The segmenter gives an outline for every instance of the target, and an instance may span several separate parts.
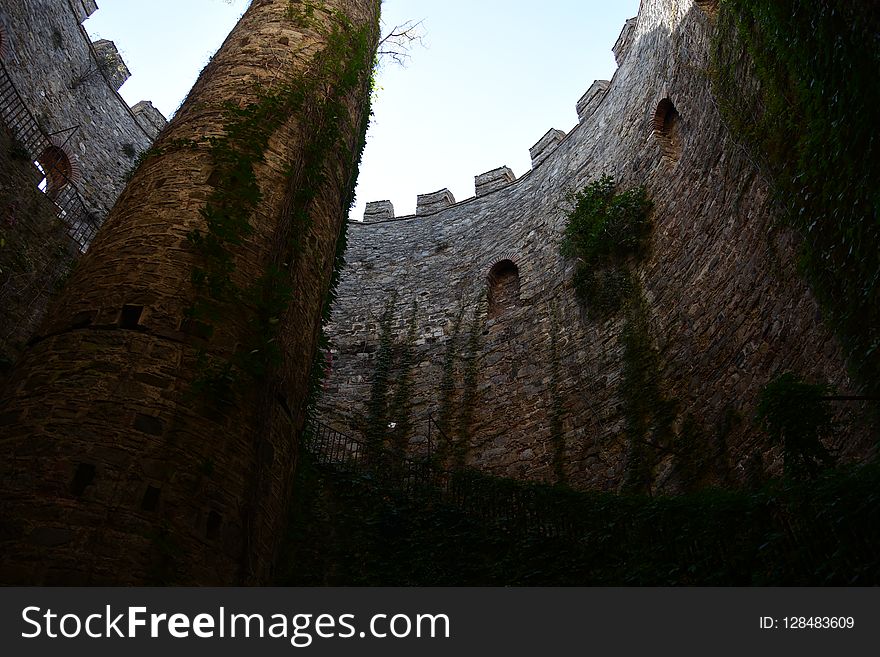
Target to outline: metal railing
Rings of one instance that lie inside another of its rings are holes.
[[[501,485],[493,478],[474,470],[443,468],[431,454],[432,449],[429,442],[429,456],[425,458],[404,457],[370,446],[365,442],[319,422],[313,422],[303,441],[304,447],[311,455],[315,463],[341,472],[362,474],[384,485],[404,493],[430,497],[455,507],[470,516],[494,524],[500,528],[555,537],[571,534],[574,530],[572,519],[545,504],[537,490],[526,485]],[[435,431],[445,438],[439,425],[429,416],[429,432]]]
[[[31,162],[38,162],[43,154],[58,146],[45,131],[41,128],[16,88],[4,64],[0,60],[0,118],[26,153]],[[81,251],[85,251],[97,232],[101,221],[87,206],[80,191],[53,159],[39,163],[45,175],[61,182],[47,197],[53,202],[57,215],[67,228],[69,235],[79,246]]]

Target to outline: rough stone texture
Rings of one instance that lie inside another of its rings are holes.
[[[592,115],[604,97],[611,83],[606,80],[596,80],[591,86],[581,99],[577,102],[576,110],[580,121],[585,121]]]
[[[130,71],[124,62],[114,42],[106,39],[100,39],[92,44],[99,65],[107,81],[114,91],[118,91],[131,75]]]
[[[0,497],[3,501],[0,532],[0,582],[29,584],[106,583],[254,584],[268,581],[289,500],[319,326],[341,226],[348,206],[367,102],[371,52],[358,64],[361,85],[328,109],[320,100],[336,80],[321,77],[312,85],[299,79],[313,66],[340,14],[378,40],[379,0],[325,0],[328,9],[305,26],[292,19],[288,0],[253,2],[157,142],[157,153],[141,165],[0,393]],[[294,291],[288,308],[278,318],[281,362],[260,378],[240,373],[227,398],[199,387],[210,379],[210,363],[229,363],[249,332],[256,310],[248,296],[224,306],[211,331],[191,318],[194,267],[205,265],[186,238],[191,231],[207,229],[202,210],[212,191],[213,158],[207,147],[188,145],[222,133],[229,122],[227,102],[233,98],[244,107],[266,103],[265,96],[299,83],[305,93],[301,110],[282,114],[254,171],[263,196],[250,219],[252,229],[233,250],[235,284],[244,291],[277,266]],[[300,219],[294,199],[314,156],[309,140],[315,125],[336,122],[335,143],[320,160],[324,175],[304,208],[311,222],[292,256],[292,222]]]
[[[636,30],[636,25],[638,17],[627,20],[617,40],[612,49],[618,66],[622,65],[629,54],[635,38]]]
[[[676,433],[692,415],[711,449],[723,455],[719,477],[728,483],[743,482],[759,468],[779,472],[780,455],[767,447],[752,422],[759,390],[775,376],[791,369],[809,380],[827,380],[844,392],[852,389],[838,344],[821,319],[816,302],[796,270],[796,236],[775,226],[767,184],[721,121],[705,74],[713,23],[691,0],[646,0],[618,43],[619,67],[601,103],[562,140],[549,132],[555,150],[519,180],[492,194],[470,198],[425,218],[403,217],[385,223],[350,225],[347,263],[329,332],[334,345],[333,369],[320,404],[323,420],[342,430],[354,431],[365,426],[378,348],[381,317],[390,303],[394,344],[389,421],[414,427],[407,438],[414,453],[427,449],[430,415],[446,430],[444,438],[431,428],[432,446],[468,465],[499,475],[549,481],[561,479],[578,488],[620,490],[627,474],[626,420],[620,390],[622,371],[621,316],[598,322],[577,302],[572,283],[574,265],[558,252],[570,194],[607,172],[625,189],[644,184],[655,205],[649,257],[636,270],[647,301],[650,332],[659,355],[661,384],[666,397],[678,401]],[[838,447],[844,460],[863,457],[873,448],[858,405],[841,405]],[[668,158],[653,132],[655,111],[665,97],[677,107],[679,158]],[[651,481],[653,490],[680,490],[678,464],[673,456],[658,454]],[[518,272],[519,300],[490,313],[486,297],[517,289],[510,273]],[[414,331],[412,369],[403,372],[401,354],[409,341],[412,320]],[[495,269],[505,272],[504,282],[489,274],[504,259],[514,263]],[[402,403],[392,403],[403,386]],[[389,444],[401,442],[389,431]]]
[[[419,195],[417,198],[417,206],[416,215],[425,215],[435,213],[452,205],[455,204],[455,198],[449,189],[446,188],[429,194]]]
[[[502,188],[515,181],[516,177],[510,167],[504,166],[482,174],[475,176],[475,192],[476,196],[483,196]]]
[[[557,129],[550,129],[530,150],[532,167],[535,168],[547,159],[550,155],[566,137],[566,133]]]
[[[42,175],[17,147],[5,127],[0,124],[0,245],[0,306],[2,313],[0,320],[0,383],[5,375],[5,371],[16,358],[38,325],[50,296],[79,254],[78,246],[71,240],[50,199],[35,186]]]
[[[116,91],[129,74],[113,42],[101,39],[92,46],[80,23],[98,8],[94,2],[67,1],[13,0],[0,6],[0,25],[4,34],[0,48],[4,67],[27,108],[53,144],[64,153],[68,164],[62,165],[94,221],[82,230],[94,230],[94,224],[100,224],[117,198],[139,153],[147,149],[166,123],[163,115],[145,100],[130,110]],[[39,323],[55,283],[65,277],[70,267],[69,240],[45,239],[44,228],[50,224],[40,218],[38,229],[33,222],[9,218],[4,228],[8,239],[27,258],[8,256],[0,284],[0,295],[5,311],[0,317],[0,350],[5,358],[14,359],[30,334]],[[18,192],[21,202],[32,196],[43,175],[28,180]],[[3,116],[14,116],[24,125],[19,109],[3,108]],[[25,124],[25,132],[34,129]]]
[[[166,120],[160,111],[153,106],[151,101],[140,101],[131,108],[137,120],[148,134],[153,138],[157,137],[166,124]]]
[[[4,63],[27,106],[47,133],[66,131],[63,136],[81,174],[79,185],[92,210],[102,221],[120,194],[138,155],[149,147],[157,134],[156,128],[144,127],[116,90],[128,73],[112,42],[98,42],[94,47],[80,23],[96,9],[95,3],[76,0],[10,0],[0,5],[0,21],[7,26],[9,42]]]
[[[371,202],[366,204],[363,220],[365,222],[382,221],[392,219],[396,216],[393,205],[388,199],[383,201]]]

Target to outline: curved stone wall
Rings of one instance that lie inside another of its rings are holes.
[[[767,183],[726,128],[717,109],[707,76],[714,19],[691,0],[643,0],[638,18],[628,21],[615,47],[619,67],[610,84],[599,80],[578,103],[580,122],[568,135],[552,129],[532,150],[533,169],[513,183],[505,168],[477,177],[478,196],[445,207],[440,192],[429,196],[416,216],[393,218],[388,202],[368,206],[369,223],[351,222],[347,263],[328,332],[334,345],[332,369],[320,405],[321,419],[339,429],[355,432],[369,426],[370,398],[387,402],[388,444],[409,443],[412,452],[427,450],[431,417],[430,449],[443,451],[448,460],[504,476],[562,482],[581,488],[620,489],[628,479],[632,448],[621,391],[623,371],[622,318],[594,321],[577,300],[572,286],[573,266],[558,253],[570,194],[606,172],[623,188],[645,185],[654,204],[650,257],[638,267],[663,395],[675,408],[674,441],[688,437],[700,458],[700,482],[740,482],[780,466],[778,453],[767,449],[752,422],[758,392],[771,378],[788,370],[847,389],[849,384],[839,346],[821,320],[817,304],[795,270],[795,236],[775,228]],[[652,453],[649,487],[654,490],[682,489],[688,457],[670,444],[647,446]],[[518,268],[519,301],[489,313],[490,270],[504,259]],[[859,408],[844,408],[839,446],[844,457],[863,455],[870,446],[864,431],[856,428]],[[390,383],[376,385],[376,362],[390,357]],[[389,328],[395,348],[382,355],[380,333]]]

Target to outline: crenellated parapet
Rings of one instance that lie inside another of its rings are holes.
[[[416,215],[425,215],[432,214],[449,207],[455,204],[455,198],[449,189],[445,188],[444,189],[431,193],[417,196],[417,204]]]
[[[388,199],[382,201],[370,202],[366,204],[365,212],[363,220],[366,223],[391,220],[395,218],[395,213],[393,205]]]
[[[576,110],[579,118],[579,122],[584,122],[594,113],[605,96],[610,86],[610,81],[606,80],[596,80],[578,102],[576,106]]]
[[[477,197],[484,196],[508,185],[516,181],[516,177],[512,170],[507,166],[503,166],[482,174],[475,176],[475,194]]]
[[[556,129],[551,129],[530,149],[530,153],[533,169],[537,167],[546,160],[549,155],[554,151],[566,136],[566,132]]]
[[[154,139],[158,136],[159,132],[164,128],[167,122],[164,116],[158,109],[154,107],[151,101],[141,101],[132,106],[132,111],[143,129]]]
[[[635,39],[635,35],[637,20],[637,16],[626,21],[624,26],[612,50],[614,54],[618,66],[622,65],[630,51]]]
[[[101,39],[91,43],[95,54],[97,65],[104,74],[108,82],[115,91],[118,91],[127,80],[131,77],[131,73],[121,56],[114,42],[106,39]]]
[[[95,0],[72,0],[71,5],[75,15],[79,21],[81,23],[91,16],[98,8],[97,4]]]

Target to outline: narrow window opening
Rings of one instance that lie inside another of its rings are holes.
[[[96,473],[96,469],[95,465],[87,463],[81,463],[77,466],[70,488],[72,494],[77,497],[82,496],[87,488],[93,483]]]
[[[663,156],[674,162],[680,157],[681,151],[679,134],[680,122],[680,117],[676,108],[669,98],[664,98],[658,105],[654,115],[653,126],[654,133],[662,152]]]
[[[160,489],[153,486],[148,486],[144,494],[141,506],[142,510],[152,512],[158,509],[160,497]]]
[[[46,178],[40,183],[40,188],[51,198],[55,199],[70,182],[73,170],[70,160],[62,148],[50,144],[39,156],[36,163]]]
[[[209,540],[215,540],[219,538],[222,525],[222,516],[216,511],[213,510],[209,512],[207,520],[207,528],[206,535]]]
[[[502,315],[509,310],[519,305],[520,297],[520,280],[518,267],[508,258],[495,264],[490,271],[488,278],[488,291],[489,317],[494,318]]]
[[[121,328],[132,330],[138,328],[143,310],[143,306],[133,305],[124,305],[121,312],[119,324]]]

